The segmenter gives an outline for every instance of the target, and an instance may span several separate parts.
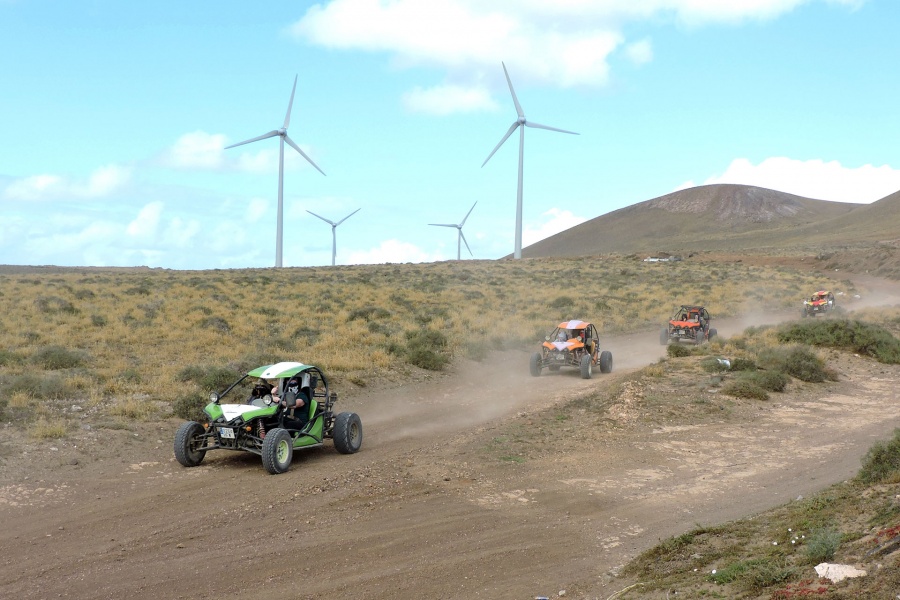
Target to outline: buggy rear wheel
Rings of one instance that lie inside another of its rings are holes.
[[[592,360],[589,354],[586,353],[582,355],[580,363],[581,377],[584,379],[590,379],[592,376]]]
[[[334,425],[333,438],[335,449],[342,454],[350,454],[359,451],[362,443],[363,435],[361,420],[357,413],[343,412],[336,416]]]
[[[541,376],[542,366],[542,355],[540,352],[536,352],[531,355],[530,360],[530,372],[532,376],[537,377]]]
[[[717,330],[714,328],[710,328],[708,332],[708,341],[712,341],[713,338],[717,336]]]
[[[264,468],[271,474],[278,474],[286,472],[289,468],[292,460],[293,448],[293,441],[288,431],[282,428],[276,428],[267,432],[263,442],[261,456]]]
[[[613,359],[612,355],[610,351],[601,351],[599,359],[600,371],[605,374],[612,372],[613,363]]]
[[[660,344],[663,345],[667,345],[669,340],[668,328],[664,327],[661,331],[660,336]]]
[[[199,465],[205,457],[206,450],[204,449],[205,441],[201,436],[205,433],[205,428],[199,423],[192,420],[181,425],[176,433],[174,443],[174,453],[177,461],[182,465],[186,467],[194,467]]]

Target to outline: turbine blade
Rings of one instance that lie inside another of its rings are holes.
[[[491,152],[482,164],[482,168],[484,166],[500,147],[511,135],[519,126],[521,124],[516,120],[511,126],[504,136]]]
[[[297,79],[297,75],[295,75],[295,78],[285,118],[283,128],[287,129],[289,125],[292,108],[296,87]]]
[[[544,125],[528,121],[524,124],[529,127],[539,128],[547,130],[559,132],[576,135],[580,135],[578,133],[549,126]]]
[[[358,208],[349,215],[345,217],[336,223],[335,226],[339,225],[352,216],[362,208]]]
[[[302,156],[313,166],[322,174],[325,175],[324,171],[319,168],[310,157],[305,154],[290,138],[286,133],[284,136],[284,140]]]
[[[477,200],[470,209],[465,217],[459,225],[461,227],[463,226],[477,203]]]
[[[471,256],[474,256],[461,229],[459,231],[460,236],[462,240],[465,244]]]
[[[505,65],[503,62],[501,62],[508,84],[515,106],[517,114],[520,118],[525,117],[516,95]]]
[[[269,138],[274,137],[279,135],[279,130],[274,130],[262,135],[234,144],[225,147],[225,149],[229,149],[238,146]]]
[[[305,211],[328,223],[333,226],[337,226],[333,222],[317,214],[312,212],[312,211],[307,210]]]
[[[457,225],[453,224],[429,224],[427,225],[434,226],[453,227],[457,227]]]

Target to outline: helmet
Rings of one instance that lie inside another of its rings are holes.
[[[299,393],[300,383],[296,378],[291,378],[287,383],[286,387],[288,392],[295,393],[293,394]]]

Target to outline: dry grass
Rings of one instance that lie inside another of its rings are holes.
[[[0,393],[11,399],[7,412],[23,416],[29,400],[97,406],[118,415],[152,419],[153,412],[141,408],[144,400],[170,402],[187,392],[206,392],[177,379],[184,367],[225,367],[237,373],[262,364],[293,359],[319,365],[335,378],[363,385],[373,377],[396,379],[407,377],[414,363],[435,369],[455,357],[479,358],[494,350],[531,345],[561,320],[577,318],[592,320],[604,334],[652,329],[666,319],[675,304],[703,302],[715,317],[737,314],[751,305],[782,309],[793,307],[812,288],[842,289],[840,283],[778,267],[681,263],[652,266],[629,257],[588,258],[450,262],[446,263],[190,272],[138,269],[0,267]],[[422,356],[420,332],[438,332],[446,341],[429,356]]]

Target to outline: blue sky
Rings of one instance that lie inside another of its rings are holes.
[[[580,133],[577,137],[529,127],[525,134],[524,245],[600,215],[689,186],[720,182],[753,184],[824,200],[869,203],[900,189],[900,121],[896,117],[899,4],[893,0],[391,0],[154,2],[0,0],[0,264],[164,267],[178,269],[269,267],[275,262],[278,138],[225,150],[225,146],[277,129],[284,120],[294,76],[299,76],[288,135],[327,173],[323,176],[286,147],[284,267],[331,265],[331,228],[306,210],[336,221],[361,209],[337,228],[337,264],[455,260],[457,231],[428,223],[458,223],[477,202],[463,229],[475,259],[494,259],[513,251],[517,160],[517,133],[482,168],[481,164],[517,117],[501,67],[504,61],[527,119]]]

